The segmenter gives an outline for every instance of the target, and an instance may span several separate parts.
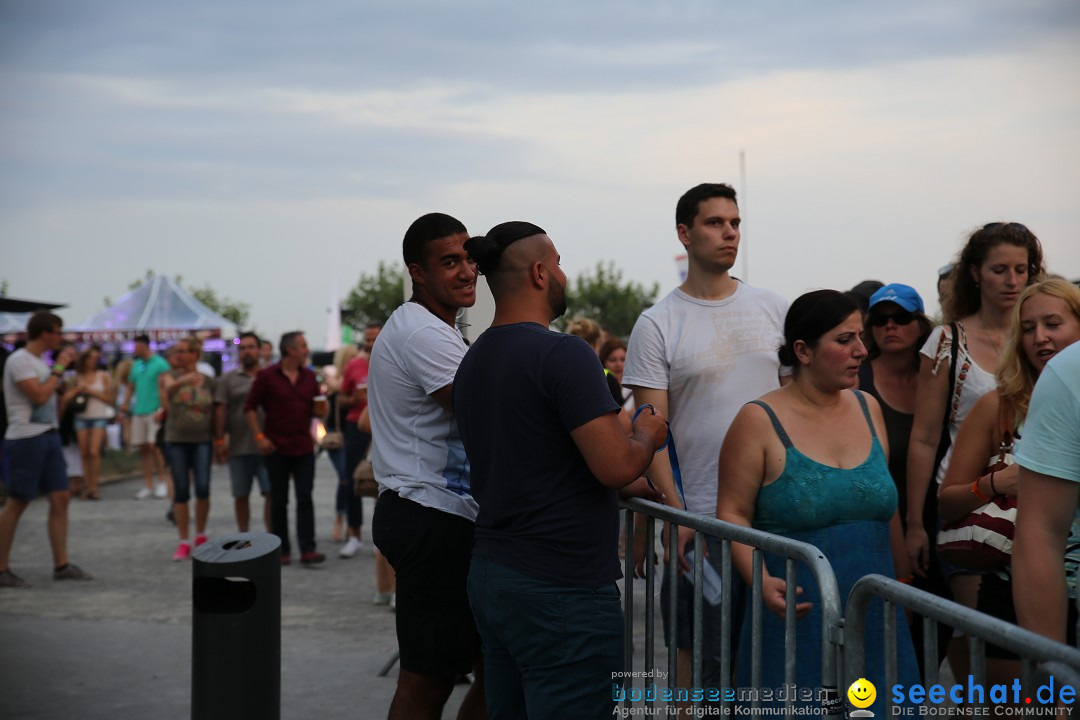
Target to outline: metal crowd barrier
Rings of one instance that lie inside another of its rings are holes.
[[[677,525],[694,529],[693,617],[691,688],[702,688],[704,534],[722,539],[721,576],[722,587],[721,672],[726,688],[732,671],[731,640],[732,571],[731,542],[753,546],[753,575],[750,618],[752,638],[751,688],[761,688],[762,636],[762,615],[765,610],[762,598],[762,550],[786,557],[787,599],[784,653],[785,687],[795,685],[796,659],[796,562],[801,561],[809,567],[819,587],[823,629],[821,681],[825,704],[830,712],[842,712],[836,685],[841,673],[841,648],[843,632],[842,603],[832,566],[818,548],[795,540],[711,518],[703,517],[640,499],[628,499],[620,503],[626,513],[624,574],[627,585],[624,597],[626,672],[633,673],[633,569],[634,513],[646,515],[646,591],[644,664],[647,671],[654,669],[655,641],[655,566],[655,520],[670,521],[668,548],[676,547]],[[670,609],[668,628],[668,688],[678,688],[677,657],[677,561],[668,564]],[[728,714],[731,710],[728,695],[720,692],[721,713]],[[785,702],[786,713],[790,714],[794,705],[794,693],[789,693]],[[753,693],[750,704],[756,709],[761,704],[757,693]],[[703,699],[690,697],[690,702],[697,708]],[[628,692],[623,702],[627,708],[633,700]],[[656,699],[640,698],[654,708]],[[628,685],[632,685],[632,675],[627,675]]]
[[[1021,680],[1024,691],[1030,695],[1036,677],[1051,674],[1056,678],[1066,676],[1074,688],[1080,688],[1080,651],[1009,623],[880,575],[867,575],[856,582],[849,596],[844,617],[846,627],[844,640],[846,657],[846,674],[843,687],[864,675],[867,638],[865,628],[866,616],[871,598],[876,596],[884,599],[884,628],[885,688],[891,688],[898,680],[896,632],[896,612],[903,607],[927,618],[923,623],[924,685],[929,687],[938,683],[937,624],[942,623],[964,631],[967,637],[973,680],[977,684],[986,687],[986,667],[985,644],[989,642],[1016,653],[1021,659]],[[892,715],[892,694],[886,691],[887,714]],[[1036,674],[1035,663],[1045,663]]]

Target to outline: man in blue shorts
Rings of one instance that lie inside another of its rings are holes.
[[[54,314],[40,310],[29,319],[27,345],[10,356],[4,368],[3,385],[9,424],[5,433],[4,449],[9,465],[8,489],[9,498],[0,516],[0,587],[16,588],[29,587],[29,583],[13,573],[9,567],[10,554],[18,521],[30,502],[43,493],[49,501],[48,532],[54,560],[53,580],[89,580],[92,576],[67,560],[67,510],[70,497],[66,467],[59,438],[56,392],[65,369],[75,358],[74,347],[61,351],[51,369],[42,358],[46,352],[59,350],[62,342],[62,320]]]

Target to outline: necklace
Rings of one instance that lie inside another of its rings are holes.
[[[982,332],[987,343],[993,348],[996,355],[999,356],[1002,354],[1002,348],[999,335],[995,341],[995,334],[991,333],[990,329],[980,313],[979,319]]]

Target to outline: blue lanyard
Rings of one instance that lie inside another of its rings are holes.
[[[662,451],[665,447],[668,449],[669,460],[675,484],[685,509],[686,506],[685,495],[681,475],[680,467],[673,437],[670,425],[670,421],[667,424],[667,436],[665,442],[656,452]],[[649,404],[644,404],[637,408],[632,418],[632,422],[636,421],[641,412],[647,408],[655,412],[655,408]],[[646,478],[654,492],[658,492],[650,479]]]

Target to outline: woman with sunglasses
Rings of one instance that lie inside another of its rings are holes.
[[[859,388],[877,399],[882,408],[890,450],[889,469],[898,491],[901,518],[905,516],[907,452],[914,415],[920,350],[932,330],[932,322],[926,317],[923,300],[913,288],[907,285],[893,283],[882,287],[870,297],[863,336],[868,354],[859,371]]]
[[[1014,310],[1011,334],[996,376],[998,389],[981,397],[966,418],[957,436],[956,448],[939,495],[939,511],[943,522],[958,521],[996,495],[1017,496],[1019,467],[1013,464],[1001,470],[986,472],[989,457],[996,455],[1002,442],[999,414],[1005,421],[1005,428],[1014,440],[1013,453],[1020,449],[1022,428],[1036,380],[1050,359],[1063,349],[1080,340],[1080,289],[1064,279],[1054,278],[1028,287],[1021,295]],[[1012,600],[1011,568],[1007,566],[984,574],[978,591],[977,610],[1012,623],[1018,622]],[[1018,656],[988,642],[987,651],[988,684],[1008,682],[1019,675],[1020,665]],[[1072,550],[1066,561],[1071,597],[1075,598],[1075,577],[1078,558],[1077,529],[1074,525],[1068,545]]]
[[[937,532],[936,507],[931,506],[937,494],[927,491],[940,485],[946,474],[958,429],[978,398],[995,388],[994,372],[1006,344],[1012,313],[1021,292],[1044,273],[1041,244],[1035,235],[1023,224],[993,222],[978,229],[969,238],[949,276],[943,310],[946,325],[935,328],[920,351],[922,355],[917,386],[915,415],[908,453],[907,481],[906,540],[913,573],[924,578],[938,571],[946,580],[954,601],[974,608],[980,577],[938,561],[933,550]],[[961,636],[954,635],[949,654],[955,676],[967,675],[966,645]]]

